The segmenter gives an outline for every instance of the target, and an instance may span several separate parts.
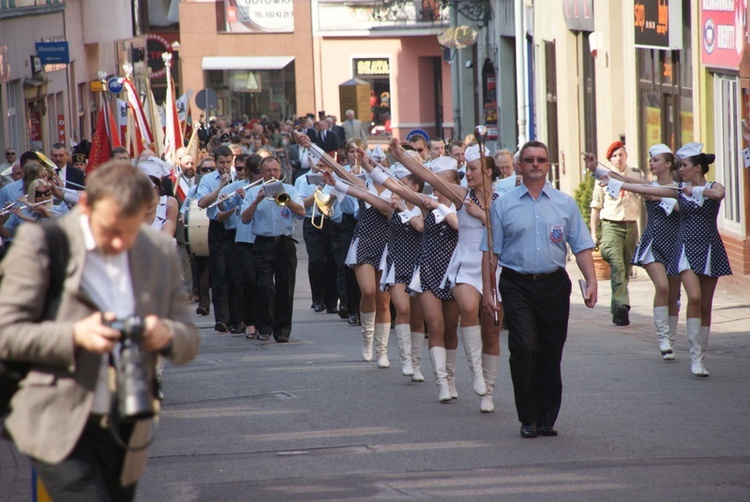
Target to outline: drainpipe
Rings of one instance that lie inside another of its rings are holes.
[[[459,49],[452,49],[451,60],[452,99],[453,103],[453,132],[452,137],[459,139],[462,137],[461,124],[461,72],[459,53]],[[455,4],[452,4],[450,12],[450,26],[454,27],[458,25],[458,14]]]
[[[527,117],[526,84],[526,31],[524,11],[524,0],[515,0],[515,42],[516,64],[516,84],[517,106],[518,136],[518,149],[527,141]]]

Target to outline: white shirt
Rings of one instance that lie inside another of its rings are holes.
[[[132,285],[127,251],[114,255],[108,255],[97,248],[93,235],[90,228],[88,216],[81,214],[80,221],[86,252],[82,275],[81,288],[94,302],[102,312],[113,312],[119,320],[134,313],[135,303]],[[91,413],[104,414],[109,412],[111,403],[108,383],[109,355],[103,355]]]

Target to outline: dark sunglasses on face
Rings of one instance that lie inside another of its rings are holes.
[[[52,191],[48,190],[44,190],[46,191],[35,191],[35,197],[38,198],[46,197],[50,195]]]
[[[547,163],[548,159],[545,157],[526,157],[522,159],[522,163],[529,165],[533,164],[535,160],[538,164],[543,164]]]
[[[15,156],[16,154],[16,152],[8,152],[4,155],[9,156]]]
[[[201,170],[202,173],[206,173],[214,171],[216,169],[213,167],[202,167]]]

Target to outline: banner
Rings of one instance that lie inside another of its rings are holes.
[[[226,31],[240,33],[294,33],[294,9],[293,0],[224,0],[225,8]]]
[[[701,62],[706,66],[737,70],[741,61],[744,45],[744,36],[746,29],[747,0],[704,0],[699,3],[701,16]]]

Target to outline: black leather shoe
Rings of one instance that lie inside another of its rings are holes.
[[[351,326],[359,326],[360,324],[360,320],[358,315],[356,314],[352,314],[348,316],[347,324]]]
[[[285,331],[277,333],[274,333],[273,336],[275,339],[277,343],[285,343],[289,342],[289,332],[285,330]]]
[[[338,309],[335,307],[329,307],[325,309],[328,314],[336,314],[338,313]]]
[[[537,428],[535,424],[522,424],[520,430],[520,434],[522,438],[536,438],[539,434]]]
[[[215,331],[224,333],[228,331],[228,327],[226,323],[219,321],[215,323],[214,329]]]
[[[326,308],[322,303],[318,303],[314,305],[314,311],[317,313],[323,312]]]
[[[559,436],[557,431],[553,426],[547,425],[543,425],[541,426],[540,426],[538,431],[540,436],[549,437]]]
[[[259,332],[256,336],[256,339],[260,341],[268,341],[270,338],[270,333]]]
[[[348,310],[346,307],[342,307],[338,310],[338,314],[341,319],[347,319],[349,316]]]
[[[196,310],[196,314],[203,316],[209,315],[209,309],[202,307],[198,307]]]
[[[235,334],[243,333],[245,332],[245,328],[244,323],[233,323],[229,325],[229,329],[230,333]]]
[[[630,324],[629,317],[629,306],[623,305],[616,309],[615,315],[613,317],[613,323],[618,326],[627,326]]]

